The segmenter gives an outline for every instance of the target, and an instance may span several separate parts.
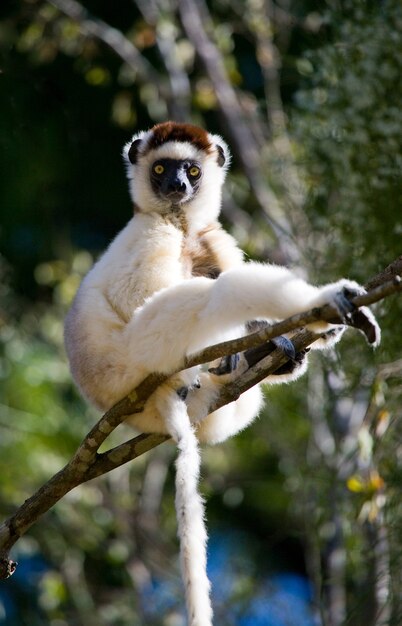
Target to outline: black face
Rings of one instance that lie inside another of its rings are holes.
[[[150,174],[150,179],[153,191],[157,196],[170,201],[173,206],[187,202],[192,199],[197,192],[200,184],[202,173],[200,164],[193,161],[164,158],[156,161],[152,164]]]

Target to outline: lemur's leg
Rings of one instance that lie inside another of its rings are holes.
[[[215,367],[209,368],[209,372],[218,376],[224,376],[239,369],[244,370],[251,367],[273,352],[277,348],[281,349],[288,358],[287,362],[262,381],[268,384],[279,384],[297,379],[307,370],[307,355],[309,348],[296,353],[293,344],[290,339],[281,336],[268,341],[261,345],[247,350],[243,353],[222,358],[220,363]],[[235,363],[235,367],[231,366]]]
[[[127,326],[122,338],[127,351],[127,371],[138,367],[148,373],[155,371],[170,373],[183,364],[183,356],[228,337],[230,330],[234,331],[249,319],[258,318],[280,319],[329,302],[335,304],[337,294],[343,289],[361,289],[355,283],[343,280],[323,287],[314,287],[281,267],[248,263],[240,267],[224,272],[215,280],[200,277],[189,280],[157,292],[136,312]],[[378,335],[378,327],[372,315],[359,309],[367,325],[372,329],[374,340]],[[312,327],[320,332],[329,328],[327,323],[314,323]]]

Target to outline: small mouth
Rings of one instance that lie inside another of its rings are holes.
[[[164,194],[164,198],[170,202],[174,205],[180,204],[185,202],[187,199],[187,193],[185,192],[171,192],[167,194]]]

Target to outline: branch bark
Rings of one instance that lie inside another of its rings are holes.
[[[112,470],[141,455],[167,440],[169,436],[156,434],[148,435],[142,434],[103,453],[98,453],[98,449],[110,434],[127,416],[142,410],[147,399],[167,377],[159,374],[151,374],[140,385],[108,411],[102,417],[84,439],[71,460],[33,495],[23,503],[19,509],[0,526],[0,579],[6,578],[14,572],[16,565],[9,557],[9,552],[18,539],[46,512],[67,493],[76,486]],[[335,323],[342,323],[335,308],[330,305],[321,307],[296,315],[250,335],[231,341],[219,343],[187,358],[180,369],[186,369],[195,365],[209,362],[223,356],[256,347],[277,336],[294,330],[316,321],[323,320]],[[274,372],[286,362],[287,358],[283,352],[277,349],[250,368],[234,381],[224,386],[219,397],[206,413],[210,412],[237,399],[239,395]],[[353,302],[357,307],[369,305],[402,290],[401,280],[395,271],[401,268],[402,258],[399,258],[368,283],[376,286],[366,294],[354,298]],[[304,328],[291,337],[297,352],[303,350],[317,339],[317,334]]]
[[[190,80],[184,64],[177,51],[177,34],[174,29],[164,27],[164,23],[160,19],[161,10],[157,2],[153,2],[149,0],[133,0],[134,4],[138,7],[145,21],[155,29],[155,42],[159,52],[159,56],[166,70],[166,74],[169,85],[170,98],[166,101],[170,118],[176,121],[185,121],[190,118],[192,93]],[[172,21],[175,20],[171,15]]]
[[[224,113],[224,122],[232,138],[235,149],[243,170],[266,219],[277,239],[278,246],[287,261],[297,262],[299,258],[293,239],[291,226],[275,194],[267,182],[261,170],[261,148],[250,131],[250,125],[246,120],[235,91],[229,80],[222,55],[208,33],[208,26],[213,23],[207,6],[204,0],[181,0],[178,5],[182,24],[187,37],[191,41],[213,87],[220,108]]]
[[[102,20],[90,15],[86,8],[76,0],[49,0],[49,2],[65,15],[78,23],[83,33],[93,37],[103,42],[117,54],[137,75],[141,82],[153,84],[158,90],[161,98],[168,99],[171,95],[168,90],[166,82],[163,77],[140,52],[132,42],[119,30],[111,26]]]

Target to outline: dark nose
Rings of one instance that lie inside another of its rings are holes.
[[[177,192],[184,193],[186,190],[186,186],[184,182],[179,179],[181,178],[176,177],[169,180],[168,187],[167,191],[170,193],[171,192]]]

